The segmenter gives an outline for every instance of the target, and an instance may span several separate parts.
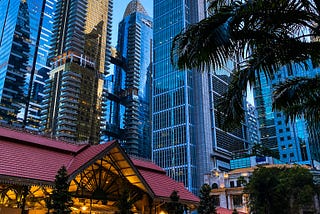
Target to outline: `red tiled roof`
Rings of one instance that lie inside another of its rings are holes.
[[[40,136],[0,127],[0,175],[22,178],[48,182],[53,182],[57,172],[63,165],[67,167],[68,173],[71,174],[77,169],[94,158],[97,155],[102,152],[114,142],[111,142],[104,144],[92,146],[88,145],[78,145],[50,139]]]
[[[67,167],[68,174],[72,174],[82,167],[90,162],[101,154],[107,151],[117,141],[108,142],[104,144],[96,145],[78,145],[50,139],[45,137],[0,127],[0,176],[30,179],[35,181],[44,182],[53,182],[57,172],[63,165]],[[177,182],[167,176],[163,169],[150,161],[146,161],[135,158],[131,158],[133,164],[138,170],[141,175],[156,197],[163,198],[169,198],[171,194],[174,190],[178,191],[181,200],[189,202],[199,202],[199,198],[187,190],[182,183]]]
[[[140,173],[151,189],[154,193],[156,197],[165,198],[169,198],[171,194],[174,190],[178,191],[178,195],[180,196],[180,200],[188,201],[193,202],[199,202],[199,198],[185,188],[183,184],[176,181],[167,176],[164,170],[150,161],[145,161],[137,159],[133,157],[131,157],[131,159],[134,164],[137,168]]]
[[[231,210],[221,207],[217,207],[216,210],[217,214],[232,214],[233,212],[233,210]],[[246,213],[238,211],[238,214],[246,214]]]
[[[20,143],[29,143],[36,144],[39,146],[45,147],[49,147],[50,149],[54,149],[63,150],[67,152],[74,152],[72,153],[78,152],[82,149],[88,145],[86,144],[78,145],[55,140],[56,139],[51,139],[40,135],[32,134],[27,133],[12,129],[0,127],[0,139],[6,139],[10,141],[20,141]]]
[[[68,173],[71,174],[77,170],[79,168],[88,162],[93,159],[102,152],[103,152],[116,141],[112,141],[106,143],[88,147],[87,149],[80,153],[76,156],[75,157],[70,164],[67,169],[68,169]]]

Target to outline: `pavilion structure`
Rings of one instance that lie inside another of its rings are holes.
[[[129,200],[134,201],[131,212],[136,213],[165,213],[165,204],[171,201],[170,196],[174,190],[179,193],[179,201],[187,210],[195,210],[199,203],[199,198],[187,190],[182,183],[177,182],[167,176],[164,170],[150,161],[128,156],[121,147],[117,141],[107,142],[99,145],[81,144],[73,144],[55,140],[38,135],[0,127],[0,214],[18,214],[22,213],[37,214],[51,213],[47,208],[47,204],[50,199],[56,174],[62,166],[66,167],[69,178],[69,190],[73,200],[72,213],[90,213],[94,214],[119,213],[119,207],[122,206],[121,200]]]

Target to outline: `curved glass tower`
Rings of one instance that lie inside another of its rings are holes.
[[[146,158],[151,159],[151,91],[152,53],[152,40],[153,36],[152,23],[152,18],[148,15],[140,1],[136,0],[132,0],[127,6],[123,16],[123,20],[119,24],[117,48],[117,59],[119,63],[116,63],[113,83],[114,86],[111,93],[118,97],[118,101],[114,100],[113,102],[108,101],[109,105],[109,118],[106,122],[105,131],[111,134],[112,128],[116,127],[115,136],[121,139],[122,145],[129,154]],[[113,97],[109,96],[110,100]]]

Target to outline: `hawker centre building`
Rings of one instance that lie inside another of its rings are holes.
[[[71,208],[73,213],[89,213],[93,214],[118,213],[119,200],[124,190],[129,191],[131,198],[140,195],[132,207],[132,212],[141,214],[164,213],[164,207],[166,203],[171,201],[170,196],[174,190],[179,193],[179,201],[187,210],[195,210],[199,203],[199,198],[187,190],[182,183],[177,182],[167,176],[164,170],[150,161],[128,156],[120,146],[117,141],[107,142],[103,144],[95,145],[84,144],[78,145],[55,140],[38,135],[0,127],[0,214],[19,214],[23,213],[34,214],[41,214],[50,213],[46,206],[46,202],[52,193],[55,177],[62,166],[66,167],[69,178],[69,191],[72,196],[73,204]]]

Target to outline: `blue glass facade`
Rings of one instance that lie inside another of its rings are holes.
[[[293,162],[300,163],[306,163],[310,164],[311,160],[318,159],[311,153],[318,153],[319,149],[315,146],[311,146],[317,144],[311,143],[312,139],[313,131],[308,129],[306,121],[302,119],[296,119],[294,122],[286,123],[284,114],[281,112],[276,112],[272,111],[272,102],[273,84],[280,82],[287,78],[302,76],[307,76],[311,77],[316,75],[319,72],[318,69],[313,69],[311,63],[308,71],[302,69],[300,65],[295,65],[292,74],[284,67],[277,73],[272,81],[268,80],[262,73],[258,82],[257,80],[257,87],[254,88],[255,104],[258,111],[261,137],[261,143],[265,146],[279,152],[280,160],[287,163]]]
[[[191,3],[189,1],[167,0],[154,0],[154,57],[153,90],[153,159],[155,163],[164,168],[169,176],[178,181],[183,183],[190,191],[196,192],[197,190],[196,152],[196,147],[194,135],[194,124],[192,111],[194,106],[193,101],[193,92],[192,71],[188,70],[178,70],[171,65],[170,58],[170,51],[172,43],[172,39],[185,27],[191,23],[191,13],[197,13],[197,11],[192,11]]]
[[[0,2],[0,52],[1,56],[0,61],[0,118],[1,122],[19,126],[24,126],[29,129],[38,130],[40,119],[40,103],[43,97],[42,93],[44,82],[47,77],[48,68],[47,59],[52,27],[52,18],[56,1],[54,0],[29,0],[25,1],[17,0],[5,0]]]
[[[151,159],[151,97],[152,45],[153,32],[152,27],[152,18],[148,16],[145,10],[139,1],[133,0],[128,5],[124,14],[123,20],[119,24],[117,48],[117,59],[120,63],[116,63],[114,75],[112,77],[113,84],[108,91],[115,96],[109,95],[109,99],[105,102],[106,110],[106,127],[107,135],[113,135],[121,140],[126,152],[133,155]]]

